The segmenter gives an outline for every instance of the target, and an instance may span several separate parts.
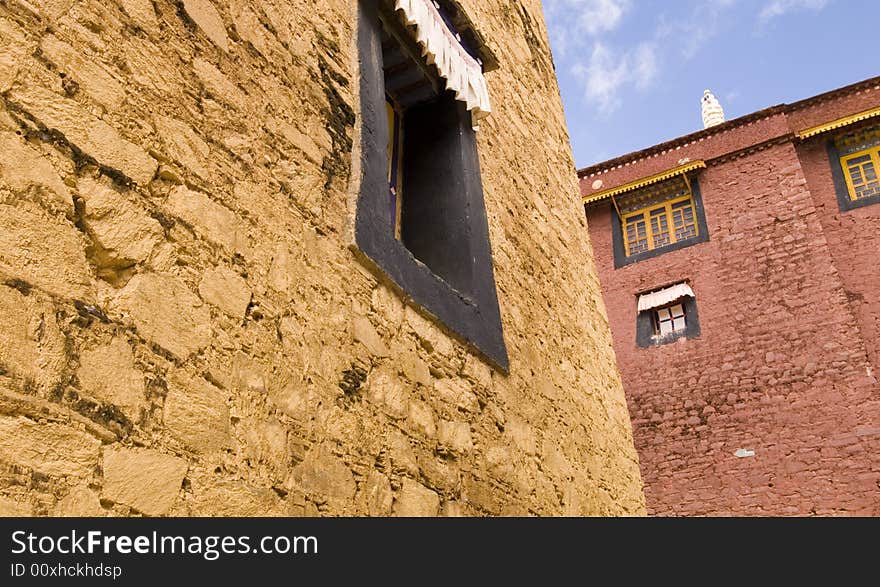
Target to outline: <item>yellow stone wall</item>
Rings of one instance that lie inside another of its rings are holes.
[[[500,305],[511,366],[509,376],[494,370],[435,323],[413,309],[366,268],[351,249],[352,163],[358,119],[354,5],[342,0],[5,0],[0,3],[0,515],[642,515],[644,502],[630,425],[600,294],[539,1],[471,0],[462,3],[501,59],[501,69],[488,74],[494,109],[478,138]]]

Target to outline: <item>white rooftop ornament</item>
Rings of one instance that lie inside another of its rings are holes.
[[[475,124],[491,112],[488,89],[488,85],[483,75],[481,64],[468,53],[446,25],[432,0],[395,0],[395,7],[404,13],[405,23],[416,26],[416,38],[428,63],[435,64],[440,75],[446,79],[446,87],[454,92],[456,99],[465,103],[472,114]]]
[[[704,128],[709,128],[725,122],[725,117],[723,109],[715,95],[709,90],[705,90],[702,100],[702,116]]]

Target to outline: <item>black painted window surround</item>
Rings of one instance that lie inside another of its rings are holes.
[[[686,326],[684,330],[675,331],[665,335],[659,335],[657,331],[657,324],[658,320],[657,313],[662,307],[639,312],[637,319],[637,346],[643,348],[659,346],[671,343],[683,338],[698,338],[701,334],[696,301],[694,297],[687,296],[675,302],[669,306],[683,304]]]
[[[411,301],[479,352],[495,366],[506,373],[509,367],[496,290],[475,134],[467,107],[446,91],[432,101],[409,108],[405,115],[401,239],[395,238],[394,216],[388,213],[388,128],[385,102],[386,92],[383,70],[382,28],[378,0],[359,0],[358,46],[360,71],[361,173],[355,220],[355,244]]]
[[[827,142],[826,148],[828,155],[834,186],[839,208],[842,212],[846,212],[867,206],[876,204],[880,204],[880,195],[859,199],[853,200],[850,195],[841,161],[842,151],[838,148],[836,140],[832,139]]]
[[[710,239],[699,183],[696,177],[689,178],[698,230],[697,236],[662,247],[627,256],[623,235],[622,222],[617,210],[613,204],[607,204],[611,207],[612,221],[612,240],[614,259],[614,268],[618,269],[634,263],[659,256],[666,253],[709,241]]]

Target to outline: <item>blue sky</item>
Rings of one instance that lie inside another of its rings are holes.
[[[705,89],[711,89],[720,100],[728,120],[777,104],[796,101],[880,74],[877,39],[880,20],[880,0],[543,0],[577,167],[581,168],[701,129],[700,100]]]

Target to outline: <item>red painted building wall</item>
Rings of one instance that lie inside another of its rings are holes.
[[[880,317],[880,204],[840,213],[831,176],[826,134],[800,143],[793,132],[880,105],[878,79],[802,103],[773,109],[581,172],[583,195],[589,195],[597,178],[605,190],[677,166],[683,158],[707,160],[707,168],[697,175],[709,232],[709,241],[614,269],[610,201],[587,206],[588,223],[634,428],[649,511],[655,515],[880,515],[880,387],[877,382]],[[641,349],[636,344],[637,293],[688,280],[696,295],[701,336]],[[754,451],[754,457],[737,458],[739,448]]]

